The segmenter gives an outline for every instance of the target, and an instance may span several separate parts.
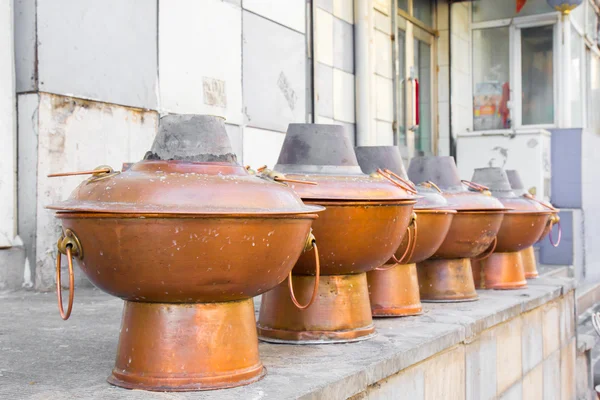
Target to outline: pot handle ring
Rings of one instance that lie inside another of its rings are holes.
[[[61,317],[63,320],[67,320],[70,316],[72,310],[74,297],[74,279],[73,256],[81,258],[83,254],[81,245],[78,238],[72,230],[67,229],[57,242],[58,253],[57,251],[56,272],[56,282],[58,306]],[[61,270],[61,264],[62,254],[66,255],[68,260],[69,278],[69,296],[67,310],[66,313],[63,306],[62,295]]]
[[[495,251],[497,244],[497,236],[495,236],[494,239],[493,244],[490,245],[486,251],[475,258],[473,260],[477,261],[481,261],[487,258]]]
[[[557,215],[556,219],[556,223],[554,224],[558,225],[558,237],[556,242],[554,242],[553,235],[553,231],[552,227],[549,234],[549,239],[552,246],[556,248],[558,247],[561,241],[562,235],[562,231],[560,219]]]
[[[408,244],[406,249],[404,253],[398,260],[393,253],[392,260],[396,263],[388,267],[379,267],[374,270],[383,271],[394,268],[399,264],[403,264],[406,260],[410,260],[413,254],[416,247],[417,235],[418,234],[417,219],[416,213],[413,213],[411,223],[407,228],[408,240]],[[411,230],[411,226],[414,226],[413,230]]]
[[[298,309],[302,310],[306,309],[311,306],[314,302],[316,298],[318,292],[320,277],[320,263],[318,249],[314,236],[310,232],[304,251],[310,250],[310,249],[314,250],[316,263],[315,270],[315,281],[312,294],[310,299],[307,304],[303,305],[300,304],[297,299],[294,292],[292,278],[292,271],[289,272],[288,281],[288,286],[290,293],[291,300]]]

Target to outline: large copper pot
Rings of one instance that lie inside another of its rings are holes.
[[[489,188],[492,194],[501,201],[504,206],[511,209],[505,215],[497,235],[496,245],[490,257],[474,263],[473,267],[477,286],[482,288],[499,289],[515,289],[525,287],[527,284],[521,251],[531,246],[539,239],[550,219],[552,212],[540,203],[524,196],[519,196],[513,192],[505,171],[500,168],[487,167],[474,170],[473,181]]]
[[[160,131],[146,160],[136,163],[121,174],[102,167],[77,187],[68,200],[48,207],[59,211],[56,215],[62,222],[64,235],[59,242],[59,249],[70,257],[74,255],[85,274],[100,289],[126,300],[115,366],[108,382],[125,388],[164,391],[202,390],[237,386],[254,382],[266,374],[259,357],[252,298],[269,290],[285,280],[308,242],[312,242],[311,225],[323,207],[304,205],[295,192],[283,184],[253,176],[235,162],[226,134],[223,121],[214,117],[192,116],[166,116],[161,119]],[[60,273],[57,290],[60,296]]]
[[[443,302],[472,301],[478,299],[472,274],[470,259],[474,257],[486,257],[485,251],[494,241],[503,219],[505,207],[484,188],[460,179],[454,159],[450,157],[417,157],[412,159],[408,171],[408,177],[415,182],[428,182],[437,186],[442,192],[448,203],[448,207],[457,211],[453,218],[450,228],[443,242],[431,257],[417,265],[419,284],[422,301]],[[479,190],[475,192],[467,190],[465,186],[475,187]]]
[[[559,210],[555,208],[547,202],[541,202],[546,208],[552,211],[551,215],[549,217],[545,227],[537,242],[541,241],[550,235],[550,241],[556,248],[560,242],[561,230],[560,225]],[[537,263],[533,246],[530,246],[520,251],[526,279],[533,279],[539,276],[537,269]],[[506,172],[511,188],[516,195],[525,197],[531,199],[535,198],[526,191],[519,174],[517,170],[506,170]],[[550,234],[552,231],[555,224],[558,224],[558,240],[555,242]]]
[[[326,343],[362,340],[370,337],[375,333],[370,308],[366,273],[384,264],[397,249],[410,222],[416,198],[406,190],[392,183],[380,175],[369,176],[362,173],[349,137],[342,126],[333,125],[290,124],[275,170],[285,173],[291,179],[314,181],[319,185],[292,185],[305,203],[327,207],[313,225],[314,235],[319,238],[321,269],[321,284],[314,304],[308,310],[298,310],[293,306],[282,285],[263,295],[258,324],[259,338],[265,341],[295,343]],[[293,270],[293,285],[304,301],[310,297],[314,271],[314,259],[301,256]]]
[[[375,317],[388,317],[417,315],[422,312],[420,297],[416,263],[421,262],[432,256],[442,243],[450,227],[455,211],[448,208],[446,199],[431,185],[415,185],[408,180],[399,149],[395,146],[374,146],[370,147],[357,147],[356,152],[358,160],[363,172],[370,174],[382,170],[391,177],[414,187],[422,197],[418,199],[414,209],[414,218],[398,249],[393,257],[380,267],[367,273],[372,314]]]

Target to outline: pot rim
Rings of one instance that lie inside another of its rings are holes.
[[[61,218],[89,217],[106,218],[132,218],[143,219],[172,218],[261,218],[265,217],[274,218],[291,218],[295,217],[318,218],[316,213],[324,211],[327,208],[317,205],[305,205],[309,210],[289,212],[279,211],[269,212],[250,212],[246,213],[224,212],[182,213],[166,212],[157,211],[149,212],[112,211],[102,212],[92,210],[56,208],[47,207],[56,210],[56,217]]]

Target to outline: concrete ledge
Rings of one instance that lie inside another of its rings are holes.
[[[371,340],[351,344],[310,346],[260,344],[261,356],[269,375],[263,380],[250,386],[221,391],[167,395],[171,399],[343,399],[365,391],[370,386],[461,343],[467,343],[482,332],[560,297],[573,289],[573,282],[563,278],[541,278],[530,283],[529,289],[510,291],[480,291],[480,300],[475,302],[442,304],[425,304],[423,316],[394,319],[378,319],[375,323],[379,335]],[[19,292],[0,295],[3,306],[0,310],[0,372],[3,376],[0,387],[0,398],[23,398],[41,396],[45,399],[82,398],[140,399],[167,398],[159,394],[124,390],[110,386],[105,381],[113,366],[120,321],[122,302],[93,289],[76,290],[74,311],[69,322],[61,321],[56,308],[55,294]]]

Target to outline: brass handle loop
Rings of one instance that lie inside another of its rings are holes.
[[[318,292],[320,276],[320,265],[318,249],[314,236],[310,232],[308,239],[305,249],[310,248],[314,249],[316,263],[315,270],[315,281],[312,295],[310,299],[307,304],[303,305],[300,304],[297,299],[294,292],[292,278],[292,271],[289,272],[288,281],[288,285],[291,299],[293,303],[297,308],[301,310],[306,309],[311,306],[314,302],[316,298]]]
[[[417,194],[417,191],[414,189],[409,185],[403,182],[405,180],[399,181],[395,180],[394,178],[381,169],[379,169],[381,168],[377,169],[377,173],[395,185],[413,195]]]
[[[413,212],[411,223],[407,228],[408,242],[407,247],[404,253],[399,260],[394,253],[391,258],[396,263],[388,267],[379,267],[375,269],[378,271],[383,271],[394,268],[398,264],[402,264],[407,261],[411,259],[413,254],[416,247],[417,235],[417,215]],[[411,226],[413,226],[413,230],[411,230]]]
[[[72,230],[66,229],[63,235],[58,239],[57,245],[56,280],[57,296],[59,311],[62,319],[67,320],[70,316],[73,307],[74,291],[74,278],[73,257],[77,257],[81,259],[83,256],[83,250],[80,242],[78,238]],[[69,281],[69,299],[66,313],[64,310],[62,296],[61,261],[63,253],[68,257]]]
[[[63,320],[67,320],[70,316],[72,310],[74,295],[74,278],[72,257],[71,250],[71,244],[68,244],[66,248],[66,254],[68,259],[69,275],[69,296],[67,310],[65,313],[63,306],[62,294],[61,277],[61,254],[60,250],[57,255],[56,274],[57,275],[56,280],[57,294],[58,304],[60,315]]]
[[[497,245],[497,236],[495,236],[493,242],[494,243],[490,245],[486,251],[485,251],[477,257],[472,260],[476,261],[481,261],[487,258],[494,252]]]

